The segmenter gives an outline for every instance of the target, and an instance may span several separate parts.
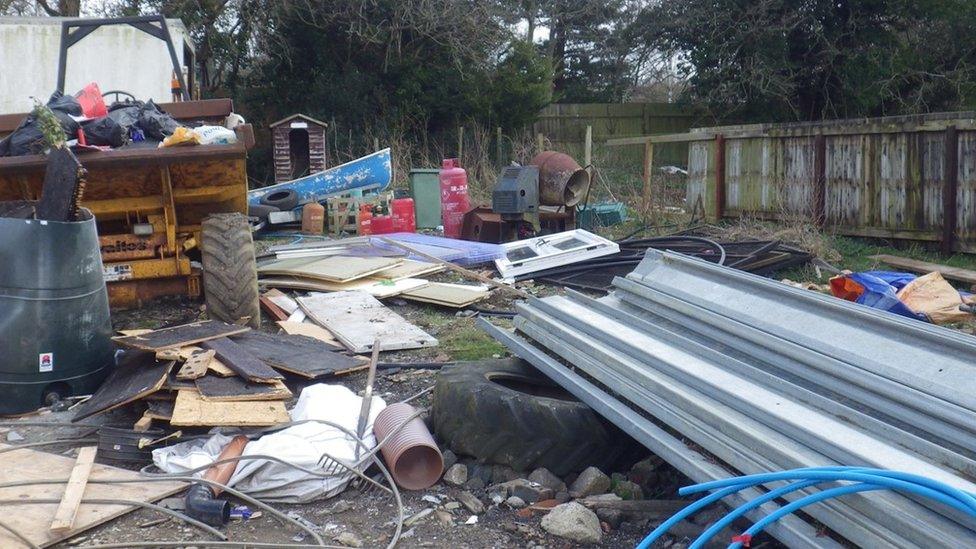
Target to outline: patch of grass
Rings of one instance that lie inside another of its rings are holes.
[[[449,355],[452,360],[475,360],[490,359],[494,355],[507,356],[507,349],[475,325],[472,318],[458,319],[454,326],[440,333],[439,338],[439,350]]]

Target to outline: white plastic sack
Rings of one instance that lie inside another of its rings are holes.
[[[205,125],[191,129],[198,137],[201,145],[226,144],[232,144],[237,142],[237,137],[234,131],[222,126],[211,126]]]
[[[265,460],[241,460],[227,485],[260,499],[301,503],[341,493],[354,475],[341,467],[335,476],[317,477],[283,464]],[[319,423],[311,423],[293,426],[248,442],[243,455],[269,455],[306,468],[326,472],[319,464],[323,454],[327,453],[347,463],[355,462],[355,443],[339,429]],[[326,420],[338,424],[355,433],[362,399],[344,386],[338,385],[315,384],[304,389],[290,414],[293,421],[312,419]],[[232,437],[217,434],[206,440],[189,441],[153,451],[153,461],[161,470],[171,473],[178,473],[213,462]],[[373,421],[386,404],[380,397],[373,396],[364,441],[370,450],[377,444],[372,431]]]

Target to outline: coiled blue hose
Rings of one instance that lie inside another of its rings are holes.
[[[713,481],[681,488],[678,494],[685,495],[712,490],[718,490],[694,502],[674,515],[653,531],[638,544],[638,549],[646,549],[675,524],[707,506],[742,489],[777,481],[793,481],[788,485],[768,492],[736,508],[707,529],[692,545],[691,549],[699,549],[718,532],[749,511],[791,492],[824,482],[851,481],[859,483],[833,488],[806,496],[784,506],[757,522],[743,534],[743,539],[747,540],[778,520],[806,506],[828,499],[859,492],[888,489],[920,495],[940,502],[976,518],[976,496],[927,477],[903,472],[872,468],[835,466],[796,469],[789,471],[751,475]],[[734,541],[728,548],[737,549],[742,546],[743,541]]]

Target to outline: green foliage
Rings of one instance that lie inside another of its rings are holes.
[[[44,141],[49,148],[63,148],[65,144],[65,132],[60,122],[50,108],[35,99],[35,105],[32,111],[32,115],[37,121],[37,126],[43,136]]]
[[[748,120],[801,120],[928,112],[955,109],[971,104],[976,92],[976,51],[971,46],[971,37],[976,29],[976,3],[965,0],[760,0],[672,0],[646,11],[642,18],[646,41],[679,57],[682,71],[692,84],[689,100],[705,102],[722,114]]]

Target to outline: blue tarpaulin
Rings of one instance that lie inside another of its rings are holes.
[[[837,297],[911,318],[928,321],[927,316],[913,311],[901,301],[896,295],[899,290],[917,278],[915,274],[887,271],[868,271],[859,273],[853,273],[832,278],[830,282],[832,293]]]

